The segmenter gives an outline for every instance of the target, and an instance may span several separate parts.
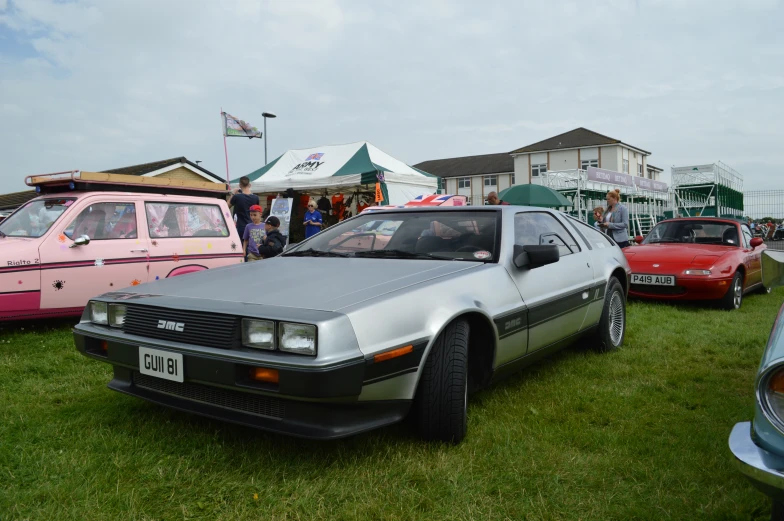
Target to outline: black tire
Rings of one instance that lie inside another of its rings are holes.
[[[743,276],[741,272],[736,271],[729,288],[724,296],[720,301],[720,307],[726,310],[735,310],[740,308],[742,304],[743,292]]]
[[[772,288],[768,288],[763,285],[758,289],[756,291],[757,293],[765,295],[765,294],[769,294],[772,292]]]
[[[617,278],[611,277],[608,283],[604,303],[596,337],[595,349],[599,352],[608,352],[616,349],[622,345],[625,337],[626,315],[626,300],[623,288]]]
[[[419,384],[413,411],[420,436],[426,440],[459,443],[465,436],[467,429],[467,367],[469,326],[467,321],[460,319],[450,323],[437,339],[425,363]]]

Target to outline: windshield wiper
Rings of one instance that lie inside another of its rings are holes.
[[[284,256],[303,256],[322,257],[320,256],[329,257],[350,257],[349,254],[330,251],[318,250],[312,248],[307,249],[295,251],[285,253]]]
[[[425,259],[446,260],[451,261],[464,259],[440,256],[422,252],[414,252],[396,249],[389,250],[377,250],[359,251],[355,253],[355,257],[368,257],[391,258],[408,258],[417,259],[415,258]]]

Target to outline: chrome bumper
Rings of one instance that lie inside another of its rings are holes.
[[[737,466],[741,473],[751,481],[755,487],[773,499],[779,501],[784,501],[784,458],[761,448],[754,443],[751,434],[751,422],[742,422],[735,425],[729,437],[729,447],[735,458]]]

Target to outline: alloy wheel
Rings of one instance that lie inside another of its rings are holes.
[[[620,294],[616,290],[611,297],[609,309],[609,331],[612,344],[616,347],[620,344],[624,329],[624,319],[625,321],[623,301]]]
[[[742,285],[741,278],[739,277],[735,280],[735,285],[733,289],[734,295],[733,301],[735,309],[737,309],[740,307],[742,298]]]

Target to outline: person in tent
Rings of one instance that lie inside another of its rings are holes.
[[[316,201],[312,199],[308,201],[307,207],[307,211],[304,216],[305,234],[305,239],[307,239],[318,233],[321,229],[323,225],[323,219],[321,213],[316,208]]]

